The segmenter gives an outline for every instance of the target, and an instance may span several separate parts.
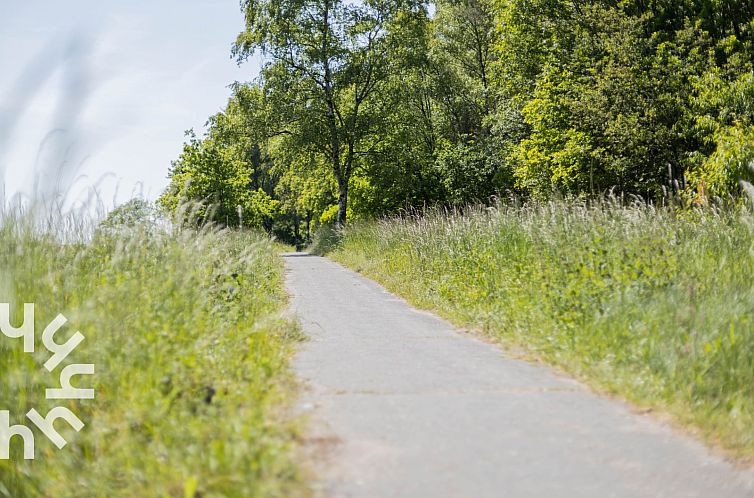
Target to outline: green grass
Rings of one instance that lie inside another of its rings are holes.
[[[754,218],[749,214],[709,210],[683,213],[643,206],[624,207],[608,202],[590,207],[577,203],[558,202],[536,206],[470,210],[463,215],[432,214],[422,218],[409,217],[357,225],[347,229],[329,256],[374,278],[420,307],[434,310],[459,325],[479,330],[509,345],[522,346],[527,354],[558,366],[603,391],[618,394],[636,403],[672,414],[675,420],[698,430],[710,442],[719,444],[741,458],[754,456]]]
[[[0,227],[0,302],[11,302],[19,323],[23,301],[36,303],[37,354],[23,354],[21,340],[0,337],[0,409],[11,410],[11,422],[31,424],[22,417],[32,406],[44,415],[57,404],[69,407],[87,426],[77,434],[62,420],[57,425],[70,444],[59,451],[36,430],[37,460],[22,461],[19,441],[12,443],[12,460],[0,462],[0,497],[203,497],[294,497],[302,488],[292,456],[297,426],[285,414],[293,384],[287,362],[300,333],[294,324],[280,317],[285,298],[282,289],[282,266],[273,243],[257,235],[213,229],[168,233],[159,229],[134,228],[117,233],[101,234],[89,243],[62,243],[23,217],[6,215]],[[74,386],[96,388],[95,401],[45,401],[45,387],[56,387],[61,366],[51,374],[41,368],[48,355],[41,343],[41,330],[59,312],[68,317],[67,334],[79,329],[87,338],[67,362],[95,363],[96,376],[74,378]],[[80,233],[74,216],[54,224],[68,235]]]

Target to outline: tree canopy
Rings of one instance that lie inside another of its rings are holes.
[[[265,62],[255,81],[237,84],[225,110],[210,119],[207,131],[201,138],[192,134],[170,172],[171,183],[160,203],[174,211],[182,199],[204,200],[218,223],[261,226],[288,240],[303,241],[313,226],[434,205],[457,206],[511,194],[542,199],[552,195],[597,196],[610,192],[656,200],[672,194],[686,203],[706,202],[711,196],[735,197],[754,157],[754,2],[746,0],[442,0],[432,4],[411,0],[243,0],[243,28],[231,51],[240,63],[256,52]]]

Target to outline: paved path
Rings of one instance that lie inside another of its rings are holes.
[[[630,497],[707,498],[754,497],[754,471],[737,470],[690,438],[677,433],[650,417],[633,414],[625,404],[595,396],[580,384],[543,368],[506,357],[498,348],[455,331],[447,322],[412,308],[376,284],[324,258],[302,255],[286,255],[288,289],[292,296],[291,308],[298,316],[309,339],[295,359],[296,373],[310,385],[299,406],[312,414],[310,440],[320,461],[316,466],[322,497],[405,497],[508,497]]]

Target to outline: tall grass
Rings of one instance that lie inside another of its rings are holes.
[[[659,408],[741,456],[754,456],[754,257],[752,241],[754,219],[749,213],[710,209],[683,213],[639,204],[627,207],[610,201],[599,204],[560,202],[520,207],[504,206],[452,214],[437,213],[423,217],[406,217],[358,225],[347,229],[331,257],[373,277],[419,306],[435,310],[460,325],[469,326],[509,343],[524,347],[528,353],[556,365],[606,391],[619,394],[643,406]]]
[[[87,426],[78,434],[59,421],[58,426],[70,445],[58,451],[40,432],[36,432],[37,459],[32,461],[21,460],[20,443],[12,443],[12,460],[0,462],[0,496],[9,497],[289,497],[297,492],[297,473],[290,454],[295,427],[283,414],[289,390],[288,358],[299,331],[278,314],[284,302],[281,279],[282,267],[272,243],[258,235],[207,228],[172,232],[155,226],[132,227],[123,231],[100,232],[87,242],[69,242],[89,238],[69,233],[81,223],[75,215],[54,223],[70,241],[62,243],[59,231],[42,230],[23,215],[6,213],[0,221],[0,302],[12,302],[16,323],[21,321],[23,302],[36,303],[37,354],[23,354],[22,340],[0,337],[0,409],[10,409],[13,423],[29,423],[23,416],[31,407],[43,414],[60,403],[70,408]],[[95,376],[74,378],[74,386],[96,388],[95,401],[45,401],[45,388],[58,386],[59,369],[51,374],[41,367],[48,356],[40,342],[42,328],[59,312],[68,317],[67,334],[79,329],[86,338],[67,363],[95,363]]]

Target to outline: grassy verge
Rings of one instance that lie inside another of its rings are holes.
[[[36,461],[21,460],[21,444],[14,440],[10,460],[0,461],[0,496],[13,497],[289,497],[299,491],[297,471],[290,456],[296,428],[283,414],[291,384],[287,361],[299,334],[295,325],[279,317],[284,301],[281,264],[272,243],[256,235],[209,229],[168,234],[156,229],[137,228],[118,234],[100,234],[91,244],[59,243],[52,236],[35,234],[28,222],[7,218],[0,229],[0,302],[11,302],[16,324],[21,322],[22,302],[36,303],[36,354],[23,354],[22,341],[0,336],[0,408],[11,411],[11,422],[31,425],[23,416],[32,407],[44,416],[52,406],[68,406],[87,426],[77,434],[62,420],[56,426],[70,443],[60,451],[36,430]],[[41,367],[49,355],[41,343],[42,329],[60,312],[70,320],[55,340],[60,343],[78,329],[87,337],[66,362],[95,364],[96,375],[73,378],[74,386],[96,388],[95,401],[45,401],[45,388],[59,386],[60,367],[51,374]]]
[[[420,307],[435,310],[457,324],[480,330],[505,342],[522,346],[532,355],[559,366],[600,389],[620,395],[639,404],[671,413],[677,421],[698,429],[710,442],[719,443],[740,457],[754,456],[754,263],[751,215],[710,211],[678,214],[670,210],[607,204],[589,207],[577,204],[555,203],[533,207],[484,210],[458,215],[432,215],[419,219],[405,218],[351,226],[329,256],[376,279]]]

